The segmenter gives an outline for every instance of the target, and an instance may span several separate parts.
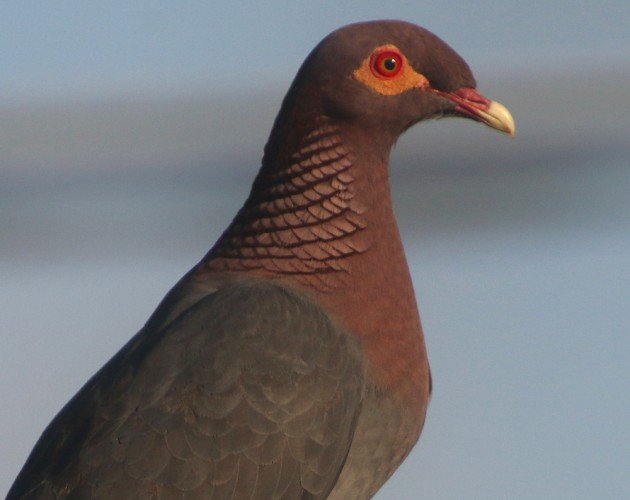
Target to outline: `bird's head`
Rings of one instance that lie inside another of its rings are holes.
[[[374,21],[349,25],[332,32],[309,55],[299,72],[290,93],[296,98],[303,92],[311,96],[310,103],[317,94],[319,103],[326,115],[365,128],[376,128],[383,133],[387,133],[394,140],[410,126],[424,119],[445,116],[461,116],[481,122],[497,130],[514,135],[515,129],[513,118],[504,106],[488,99],[476,90],[476,82],[468,65],[452,48],[432,33],[418,26],[400,21]]]

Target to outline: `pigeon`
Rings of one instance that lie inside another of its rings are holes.
[[[416,300],[392,204],[389,175],[389,153],[400,135],[417,122],[440,117],[462,117],[514,136],[515,122],[506,107],[481,95],[468,65],[451,47],[426,29],[403,21],[371,21],[344,26],[325,37],[306,58],[285,97],[268,139],[259,171],[246,202],[209,252],[171,289],[142,329],[78,391],[44,430],[9,492],[8,499],[88,498],[223,499],[363,499],[372,497],[405,459],[421,435],[431,391],[431,376]]]

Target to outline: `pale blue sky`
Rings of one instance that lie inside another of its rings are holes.
[[[465,120],[445,120],[415,126],[399,142],[392,160],[393,193],[426,333],[435,388],[421,442],[380,494],[381,499],[555,498],[614,499],[630,497],[630,398],[628,394],[630,347],[630,147],[627,136],[630,125],[630,1],[480,1],[243,2],[85,1],[0,3],[0,394],[0,498],[7,490],[45,425],[91,375],[138,330],[170,287],[205,253],[240,205],[249,188],[279,102],[307,52],[328,32],[351,21],[396,17],[426,26],[448,42],[469,62],[487,96],[503,101],[515,114],[518,133],[513,141]]]
[[[480,1],[404,2],[400,1],[324,2],[305,0],[289,2],[219,2],[199,1],[175,2],[142,0],[134,1],[3,2],[0,8],[0,96],[29,99],[48,96],[97,95],[107,92],[166,92],[192,88],[216,89],[220,88],[245,89],[288,81],[305,55],[326,33],[346,23],[375,18],[400,18],[422,25],[437,33],[459,51],[474,68],[491,68],[501,72],[549,70],[558,65],[584,66],[587,71],[593,66],[630,59],[630,3],[624,0],[593,1]]]

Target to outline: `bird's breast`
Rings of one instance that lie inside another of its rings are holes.
[[[331,498],[370,498],[402,462],[418,439],[423,426],[430,393],[430,377],[428,359],[413,287],[397,228],[394,222],[370,247],[351,270],[363,276],[356,280],[357,286],[322,296],[320,300],[335,316],[341,319],[348,330],[359,337],[367,371],[367,386],[364,400],[347,461]]]

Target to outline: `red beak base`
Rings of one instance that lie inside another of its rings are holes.
[[[513,117],[507,108],[498,102],[489,100],[475,89],[471,88],[461,88],[453,92],[433,91],[443,97],[450,100],[456,104],[456,112],[462,116],[479,121],[490,127],[513,136],[515,135],[515,125]]]

